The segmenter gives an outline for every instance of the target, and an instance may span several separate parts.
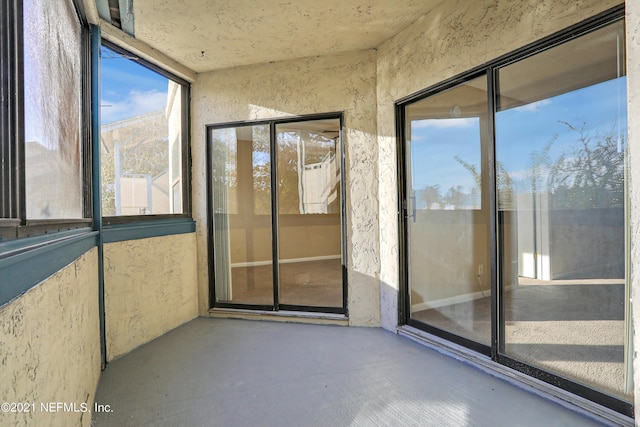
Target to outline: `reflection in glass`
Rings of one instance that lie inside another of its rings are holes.
[[[509,178],[509,185],[498,186],[501,253],[501,282],[504,294],[504,349],[507,355],[630,401],[632,391],[625,364],[627,342],[625,335],[625,215],[626,87],[623,34],[623,23],[619,22],[498,70],[499,96],[496,120],[496,153],[498,165]]]
[[[486,76],[482,76],[410,105],[406,108],[407,162],[408,166],[406,190],[411,199],[408,212],[409,275],[411,318],[445,331],[488,346],[491,338],[491,293],[489,277],[489,214],[487,201],[482,200],[489,195],[481,189],[487,185],[487,172],[483,166],[487,160],[483,157],[488,145],[488,114]]]
[[[332,307],[343,307],[341,230],[340,155],[340,123],[338,119],[330,119],[280,124],[276,126],[277,144],[278,212],[280,303],[290,305]]]
[[[269,131],[269,125],[258,125],[221,129],[214,129],[210,131],[213,210],[214,240],[215,292],[217,301],[244,304],[273,305],[272,232],[270,215],[254,215],[254,212],[270,212],[270,177],[271,173]]]
[[[183,90],[181,85],[103,45],[100,52],[101,56],[101,181],[102,215],[107,216],[164,214],[182,213],[182,152]]]
[[[82,146],[82,91],[81,28],[72,1],[59,1],[25,0],[23,4],[24,10],[24,21],[25,165],[26,204],[28,219],[59,219],[83,217]]]

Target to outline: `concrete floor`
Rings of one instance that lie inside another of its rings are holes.
[[[591,426],[603,424],[473,367],[407,339],[377,328],[362,328],[223,319],[197,318],[109,364],[101,377],[95,402],[112,407],[112,413],[94,413],[93,426],[345,426],[350,425],[405,426]]]

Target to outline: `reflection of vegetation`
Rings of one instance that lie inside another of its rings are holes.
[[[431,209],[435,206],[440,206],[443,204],[443,200],[442,196],[440,192],[440,186],[436,184],[437,185],[428,185],[423,188],[416,197],[419,197],[422,202],[424,202],[426,209]]]
[[[233,143],[235,136],[221,135],[212,141],[213,176],[214,192],[227,188],[230,199],[227,203],[228,213],[244,215],[271,215],[271,166],[269,126],[253,126],[250,131],[244,138],[249,140],[238,140],[237,144]],[[280,214],[301,214],[301,191],[298,170],[299,166],[321,163],[328,155],[336,156],[336,141],[320,133],[294,130],[277,132],[278,200]],[[336,213],[339,208],[339,200],[337,200],[335,209]]]
[[[103,150],[101,154],[100,164],[101,172],[101,184],[102,214],[104,216],[113,216],[116,214],[115,203],[115,166],[113,154]]]
[[[567,149],[554,160],[550,152],[559,137],[556,133],[542,148],[531,152],[528,167],[526,171],[526,189],[534,195],[545,191],[549,196],[550,209],[576,209],[621,207],[624,203],[624,136],[619,136],[614,125],[610,131],[604,134],[589,132],[585,122],[578,128],[567,122],[559,121],[570,130],[578,134],[577,143]],[[442,209],[449,206],[455,209],[468,209],[478,198],[482,184],[482,177],[479,167],[464,160],[457,155],[453,158],[473,175],[475,184],[470,193],[463,192],[463,186],[452,186],[443,194],[440,185],[427,185],[415,195],[427,209]],[[514,208],[514,182],[500,161],[496,162],[498,209],[502,210]]]
[[[269,126],[261,126],[253,128],[253,151],[252,155],[253,171],[253,215],[270,215],[271,211],[271,174]]]
[[[130,147],[123,148],[120,152],[121,164],[121,176],[138,174],[143,175],[150,175],[154,177],[168,170],[168,144],[166,139],[160,139],[148,140]],[[114,153],[103,150],[101,156],[102,216],[112,216],[116,215],[115,201],[115,168]]]
[[[160,139],[148,140],[121,150],[122,166],[122,174],[148,174],[152,176],[158,175],[164,172],[168,169],[169,156],[168,143],[166,138]]]
[[[464,187],[460,185],[450,187],[443,196],[440,190],[440,185],[428,185],[423,188],[416,197],[419,197],[420,201],[424,202],[426,209],[441,209],[445,208],[462,209],[478,209],[479,199],[481,184],[481,176],[476,165],[471,164],[465,161],[457,155],[453,158],[472,174],[474,178],[475,184],[470,193],[464,192]]]
[[[453,209],[467,209],[471,208],[476,209],[480,208],[479,204],[482,185],[482,177],[479,168],[475,165],[464,160],[458,154],[453,158],[473,175],[475,184],[470,193],[463,192],[463,187],[459,185],[450,187],[443,196],[438,185],[426,185],[419,193],[419,197],[426,207],[426,209],[441,209],[445,207],[453,207]],[[497,168],[498,176],[497,180],[499,203],[501,209],[511,206],[513,197],[513,182],[509,175],[500,162],[497,162]]]
[[[561,122],[571,130],[578,133],[578,140],[579,144],[561,155],[553,164],[548,182],[551,207],[559,209],[576,208],[595,208],[622,207],[624,203],[624,136],[618,135],[614,126],[608,134],[590,134],[587,130],[585,122],[581,127],[577,128],[566,122]]]
[[[558,138],[558,134],[554,134],[550,140],[545,145],[542,150],[535,150],[530,153],[530,158],[529,167],[527,171],[527,178],[529,182],[530,189],[532,193],[537,194],[543,187],[542,180],[547,176],[549,171],[552,167],[552,161],[549,153],[552,146]]]
[[[115,184],[116,167],[115,156],[119,150],[120,156],[120,177],[135,175],[149,175],[155,177],[167,171],[169,167],[168,125],[164,110],[154,112],[129,118],[103,126],[101,130],[101,161],[102,213],[105,217],[116,215]],[[169,189],[163,189],[166,193]]]

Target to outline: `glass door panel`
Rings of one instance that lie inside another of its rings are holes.
[[[273,306],[274,300],[271,201],[271,157],[269,124],[210,130],[212,195],[213,199],[213,251],[215,278],[215,294],[217,302]]]
[[[489,203],[487,159],[489,132],[486,76],[482,76],[407,106],[405,111],[406,155],[407,233],[408,247],[410,318],[451,334],[488,346],[491,339],[491,309]]]
[[[277,166],[279,267],[279,303],[283,305],[309,307],[343,307],[342,241],[340,176],[341,172],[340,119],[327,119],[276,124]]]
[[[498,169],[503,175],[498,177],[498,229],[500,236],[500,274],[503,297],[503,352],[510,357],[623,399],[631,400],[631,379],[628,374],[629,350],[625,273],[625,234],[626,88],[623,22],[618,22],[498,70],[499,92],[496,117],[496,154]]]

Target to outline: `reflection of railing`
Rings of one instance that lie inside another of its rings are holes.
[[[328,153],[317,163],[305,165],[302,173],[303,187],[302,196],[304,213],[323,213],[325,214],[329,212],[329,206],[338,198],[339,169],[337,166],[335,153]]]
[[[150,174],[122,174],[118,180],[119,184],[118,192],[119,200],[119,210],[118,214],[130,215],[135,214],[145,215],[154,213],[154,209],[161,212],[161,208],[165,206],[169,196],[164,180],[168,177],[168,169],[154,176]]]

